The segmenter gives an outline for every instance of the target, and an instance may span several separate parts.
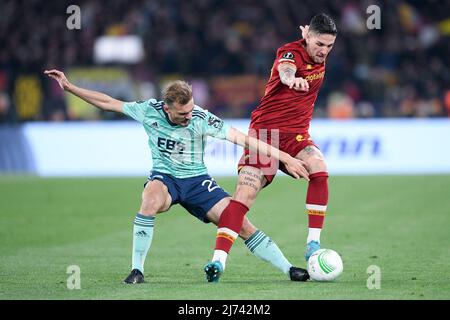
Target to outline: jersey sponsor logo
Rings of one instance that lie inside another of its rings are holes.
[[[150,127],[153,128],[157,129],[158,127],[158,126],[157,122],[153,122],[155,123],[152,123]]]
[[[304,78],[309,82],[313,82],[311,81],[316,80],[323,78],[324,78],[324,73],[325,73],[323,70],[322,72],[314,74],[309,75]]]
[[[209,116],[208,121],[208,125],[218,129],[222,128],[223,124],[223,121],[220,119],[213,116]]]
[[[177,142],[177,141],[161,137],[158,137],[158,139],[157,143],[158,149],[163,155],[170,156],[174,153],[181,155],[182,155],[185,149],[185,144],[181,142]]]

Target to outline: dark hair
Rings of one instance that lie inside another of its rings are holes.
[[[324,13],[320,13],[320,14],[315,15],[311,20],[309,24],[309,30],[319,34],[330,34],[336,36],[337,34],[337,28],[335,23],[333,19],[328,15]]]
[[[166,104],[170,107],[172,107],[174,102],[183,105],[187,104],[191,100],[193,95],[192,91],[192,87],[185,81],[178,80],[174,82],[164,90],[163,95],[163,99]]]

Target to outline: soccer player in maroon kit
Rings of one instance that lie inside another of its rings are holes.
[[[306,206],[309,230],[307,240],[305,259],[308,260],[312,253],[320,249],[320,237],[328,201],[328,174],[324,156],[311,139],[308,130],[313,113],[314,105],[324,78],[325,70],[325,61],[334,44],[337,34],[337,28],[332,18],[325,14],[318,14],[311,19],[309,26],[301,27],[303,39],[286,44],[278,49],[264,96],[259,105],[252,113],[249,134],[255,136],[304,162],[309,174],[309,181],[306,199]],[[208,282],[217,282],[225,267],[227,255],[242,226],[244,217],[255,200],[260,190],[271,183],[278,169],[287,172],[283,165],[272,159],[245,150],[239,164],[239,179],[233,198],[223,212],[219,221],[214,254],[211,262],[204,267]],[[259,239],[249,239],[257,244]],[[302,268],[298,272],[306,272]]]

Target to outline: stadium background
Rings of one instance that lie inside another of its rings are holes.
[[[340,214],[328,219],[330,244],[352,262],[342,282],[329,287],[307,287],[324,298],[429,298],[448,299],[450,254],[447,246],[450,204],[446,191],[450,182],[450,121],[450,5],[448,1],[254,1],[250,0],[136,1],[6,1],[0,3],[0,168],[1,268],[2,298],[136,298],[136,294],[107,284],[121,279],[128,266],[130,220],[139,200],[140,186],[150,167],[144,132],[138,125],[119,115],[100,111],[61,91],[56,82],[44,77],[43,70],[53,68],[62,69],[74,83],[128,101],[160,97],[160,92],[169,81],[181,78],[193,84],[195,102],[245,131],[250,114],[263,94],[276,49],[281,45],[299,38],[298,26],[306,24],[315,13],[326,12],[335,18],[340,33],[327,62],[326,76],[316,104],[312,130],[330,162],[330,173],[343,175],[330,179],[332,194],[331,210]],[[237,274],[246,275],[244,248],[236,249],[236,270],[221,297],[218,290],[190,290],[199,278],[201,265],[209,255],[214,228],[204,228],[178,209],[173,209],[177,214],[161,217],[161,234],[167,234],[165,241],[156,242],[150,269],[156,271],[158,293],[147,287],[139,298],[252,298],[233,289],[232,284],[242,280]],[[292,197],[298,197],[288,179],[281,177],[271,192],[265,190],[251,214],[255,221],[281,244],[296,262],[302,263],[290,239],[304,239],[305,217],[298,218],[301,207],[291,212]],[[163,272],[165,265],[177,262],[160,246],[180,244],[168,235],[181,230],[179,224],[188,224],[193,227],[192,246],[176,251],[179,255],[196,257],[186,263],[193,281],[168,278]],[[231,193],[235,185],[234,166],[240,150],[212,141],[207,164],[213,176],[230,176],[218,180]],[[382,268],[394,263],[390,291],[370,291],[365,288],[366,267],[384,254],[385,261],[378,261]],[[255,298],[315,298],[309,294],[286,287],[274,280],[275,284],[263,282],[248,290],[265,289]],[[73,260],[82,265],[88,277],[81,294],[67,293],[65,267]],[[103,247],[112,242],[117,248],[102,255],[100,268],[104,268],[110,253],[114,258],[101,281],[92,272],[92,243]],[[432,283],[414,281],[421,268],[418,261],[431,251],[442,257],[428,279],[443,279]],[[381,29],[369,30],[366,25],[368,5],[377,4],[381,10]],[[394,228],[398,233],[398,247],[405,251],[397,267],[387,249]],[[67,23],[73,12],[66,11],[70,5],[78,5],[81,10],[80,29],[69,30]],[[60,281],[55,287],[44,282],[57,283],[49,274],[39,280],[33,277],[50,267],[45,262],[54,258],[56,263],[52,268]],[[39,178],[53,176],[118,176],[135,176],[139,178],[73,179]],[[32,265],[35,271],[27,279],[34,284],[27,290],[13,274],[26,274]],[[55,220],[60,215],[73,223],[67,229],[59,228]],[[109,288],[105,295],[87,284],[91,280]],[[275,271],[261,264],[256,265],[271,278],[278,279]],[[174,292],[169,287],[181,280],[187,291]],[[373,248],[365,243],[359,250],[350,246],[350,241],[375,243]],[[275,223],[271,211],[288,211]],[[410,266],[408,253],[417,257],[417,264]],[[290,220],[299,220],[293,229],[283,224]],[[286,201],[281,209],[274,204],[284,196]],[[365,220],[348,221],[365,212]],[[433,235],[426,225],[435,225]],[[417,235],[416,241],[408,240],[411,234]],[[392,221],[388,228],[380,221]],[[124,199],[120,204],[109,198]],[[87,229],[92,220],[98,224]],[[355,276],[363,288],[355,284]]]
[[[450,113],[449,72],[448,68],[450,23],[448,19],[449,5],[447,1],[388,1],[384,2],[350,1],[303,1],[301,5],[294,1],[170,1],[135,1],[111,0],[107,5],[94,1],[8,1],[2,1],[2,20],[0,28],[0,122],[7,123],[42,120],[49,121],[114,118],[112,114],[98,114],[90,109],[83,109],[63,95],[55,83],[45,78],[41,71],[50,68],[64,69],[73,79],[121,98],[130,100],[158,96],[166,80],[183,77],[193,83],[198,103],[225,118],[247,118],[260,98],[272,64],[275,50],[282,44],[299,38],[298,25],[307,23],[314,13],[324,11],[335,17],[339,28],[339,37],[327,62],[326,79],[316,104],[316,116],[329,118],[372,117],[448,117]],[[100,36],[137,36],[142,43],[143,57],[134,62],[118,64],[113,57],[103,63],[98,63],[93,51]],[[371,4],[379,4],[382,13],[380,30],[368,30],[366,8]],[[78,4],[81,10],[81,30],[67,30],[66,21],[70,16],[65,10],[72,4]]]

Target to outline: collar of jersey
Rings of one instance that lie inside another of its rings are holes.
[[[168,115],[164,109],[162,109],[163,112],[167,121],[169,124],[169,125],[174,126],[180,126],[177,124],[173,123],[170,119]]]

